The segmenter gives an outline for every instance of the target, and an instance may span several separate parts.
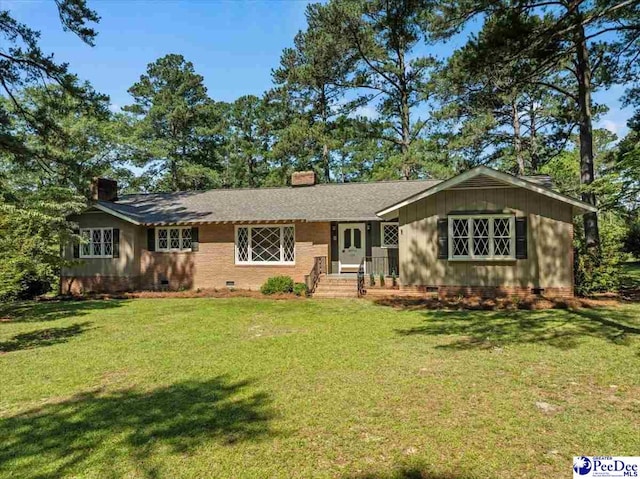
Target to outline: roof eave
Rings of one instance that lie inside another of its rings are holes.
[[[463,182],[480,175],[485,175],[510,184],[516,187],[520,187],[555,199],[572,205],[574,215],[583,214],[590,212],[597,212],[597,208],[594,206],[579,200],[570,197],[561,193],[556,192],[545,187],[512,175],[494,170],[485,166],[479,166],[443,182],[435,185],[417,194],[409,196],[404,200],[377,212],[377,216],[386,219],[398,216],[400,208],[442,191],[449,189]]]
[[[96,203],[91,206],[97,209],[111,215],[123,220],[131,223],[135,225],[141,225],[142,223],[122,213],[112,209],[99,202]]]

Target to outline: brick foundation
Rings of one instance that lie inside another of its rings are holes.
[[[523,298],[536,295],[551,297],[565,298],[574,296],[573,287],[551,287],[545,288],[539,293],[535,292],[534,288],[528,287],[481,286],[453,286],[441,285],[439,286],[401,286],[401,291],[412,292],[420,292],[425,294],[429,294],[443,298],[459,296],[468,297],[494,298],[501,297],[518,297]]]

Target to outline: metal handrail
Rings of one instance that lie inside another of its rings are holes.
[[[362,297],[366,294],[365,285],[365,263],[366,259],[364,256],[359,266],[357,274],[357,293],[358,297]]]
[[[315,290],[319,281],[320,275],[327,273],[327,256],[319,256],[314,258],[314,264],[310,272],[306,277],[306,281],[307,287],[309,294],[313,293]]]

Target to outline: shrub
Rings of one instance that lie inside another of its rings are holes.
[[[618,218],[603,216],[600,222],[600,247],[596,250],[587,250],[584,241],[581,227],[581,223],[576,224],[576,242],[574,252],[575,291],[579,296],[584,296],[599,292],[612,292],[618,290],[622,283],[623,275],[621,264],[623,257],[621,249],[622,239],[625,233],[624,225]]]
[[[397,286],[397,277],[395,271],[393,271],[392,274],[392,286],[395,287]]]
[[[7,258],[3,255],[0,255],[0,301],[9,301],[19,299],[30,299],[43,294],[51,290],[56,280],[56,275],[51,265],[45,264],[34,258],[30,258],[25,255],[18,255],[14,257]]]
[[[293,293],[297,296],[307,296],[308,294],[308,289],[306,284],[304,283],[295,283],[293,287]]]
[[[384,287],[385,285],[385,281],[384,274],[381,273],[379,277],[379,281],[380,287]]]
[[[375,286],[375,276],[372,272],[371,274],[370,272],[369,281],[371,287]]]
[[[289,293],[293,291],[294,286],[294,282],[292,278],[288,276],[273,276],[275,277],[268,278],[266,282],[262,285],[261,290],[262,294],[268,295],[272,294],[281,293]]]

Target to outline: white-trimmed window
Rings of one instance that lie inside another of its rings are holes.
[[[113,228],[87,228],[79,230],[82,240],[79,248],[80,258],[113,258]]]
[[[167,252],[192,251],[192,231],[191,227],[159,227],[155,229],[156,235],[156,251],[163,252]]]
[[[507,214],[502,215],[452,215],[448,216],[449,238],[449,259],[454,260],[459,259],[488,260],[515,259],[515,216]]]
[[[399,224],[396,222],[381,222],[381,247],[386,248],[398,248],[399,240]]]
[[[258,226],[236,226],[235,259],[237,264],[295,264],[295,229],[293,225],[260,225]]]

